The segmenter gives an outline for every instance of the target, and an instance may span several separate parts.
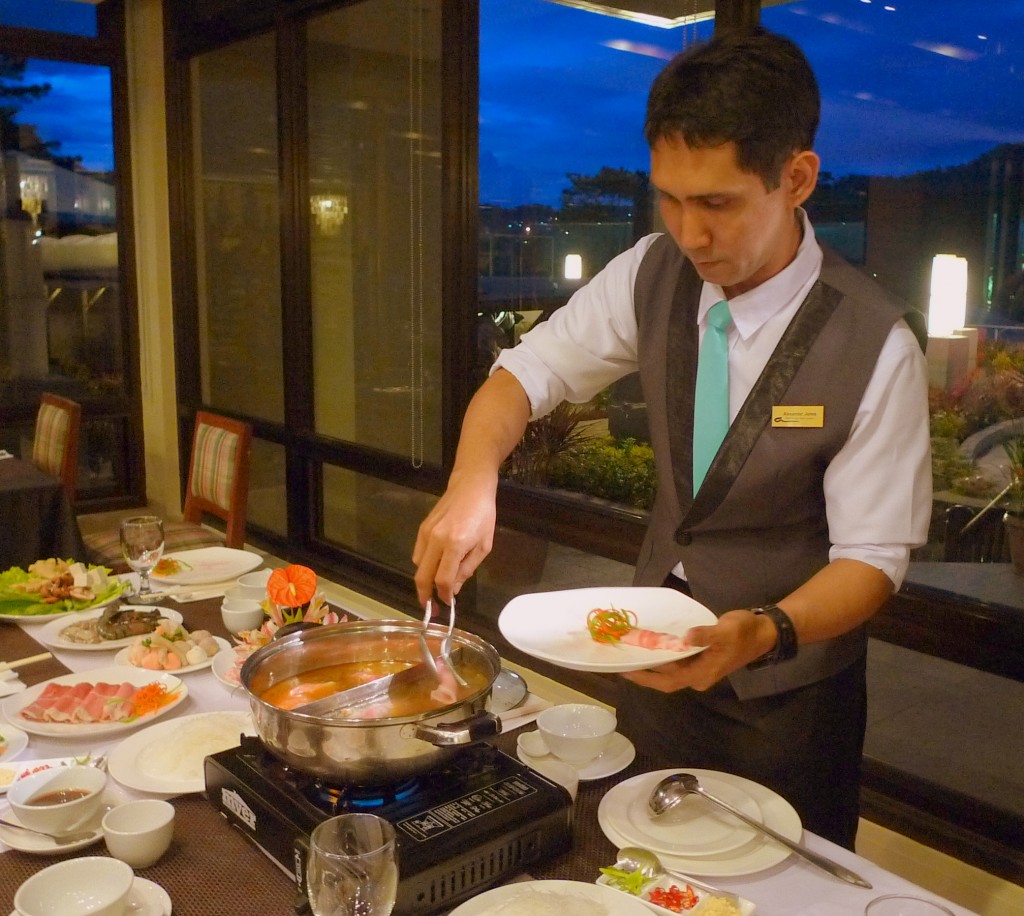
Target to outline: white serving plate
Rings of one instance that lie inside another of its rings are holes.
[[[187,688],[182,680],[167,672],[153,672],[126,666],[111,666],[56,677],[38,684],[3,700],[0,708],[7,719],[31,734],[49,737],[72,738],[102,738],[146,725],[177,707],[187,696]],[[63,686],[71,686],[83,683],[129,683],[138,687],[155,682],[161,683],[174,694],[170,702],[159,709],[131,721],[103,723],[70,723],[36,722],[20,717],[20,711],[34,702],[51,683]]]
[[[38,634],[38,640],[51,648],[75,651],[105,651],[116,650],[132,644],[138,637],[132,636],[114,640],[105,640],[101,643],[91,644],[76,643],[62,638],[60,634],[66,626],[76,622],[101,617],[104,609],[94,609],[86,612],[77,612],[57,620],[51,620]],[[164,618],[180,625],[184,619],[178,611],[163,606],[125,605],[123,609],[145,611],[158,610]]]
[[[531,656],[569,669],[602,673],[628,672],[653,667],[696,654],[703,647],[694,647],[681,652],[596,642],[591,636],[587,624],[587,616],[594,608],[629,610],[637,614],[637,627],[683,636],[694,626],[715,624],[717,619],[711,611],[691,598],[673,589],[656,587],[590,587],[521,595],[511,600],[500,613],[498,620],[500,632],[512,645]]]
[[[218,546],[170,553],[165,558],[178,559],[192,568],[168,575],[151,574],[151,581],[156,585],[201,585],[232,580],[256,567],[263,562],[263,558],[254,552]]]
[[[216,655],[208,657],[202,662],[172,670],[168,672],[177,676],[211,667]],[[114,659],[115,664],[132,668],[136,670],[147,670],[133,664],[127,660],[132,647],[128,646],[119,651]],[[230,643],[222,637],[213,637],[220,652],[230,647]]]

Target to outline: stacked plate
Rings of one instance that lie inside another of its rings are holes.
[[[765,837],[704,799],[695,796],[687,797],[672,810],[656,818],[648,809],[648,800],[655,786],[666,776],[681,772],[693,772],[707,790],[792,840],[801,840],[802,827],[799,815],[787,801],[771,790],[751,780],[725,773],[691,768],[686,770],[668,769],[646,773],[623,781],[611,789],[601,800],[598,811],[599,824],[609,840],[618,847],[639,846],[655,851],[666,867],[695,875],[716,876],[736,876],[752,873],[776,865],[789,855],[789,850]]]

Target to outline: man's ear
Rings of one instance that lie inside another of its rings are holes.
[[[793,155],[784,167],[783,172],[783,184],[793,207],[801,206],[813,192],[816,186],[820,167],[820,159],[814,151],[804,150]]]

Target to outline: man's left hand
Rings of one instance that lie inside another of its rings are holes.
[[[723,614],[715,625],[691,628],[686,638],[693,646],[706,646],[703,652],[678,661],[670,662],[656,668],[626,673],[622,676],[640,685],[668,693],[687,688],[703,691],[771,649],[775,641],[774,625],[766,618],[757,616],[748,610],[735,610]]]

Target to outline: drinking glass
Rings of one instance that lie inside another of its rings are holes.
[[[120,537],[123,554],[129,566],[139,574],[140,584],[134,600],[144,602],[152,599],[152,588],[150,580],[150,573],[160,560],[164,549],[164,531],[162,519],[154,516],[139,516],[126,519],[120,525]]]
[[[899,894],[891,894],[876,898],[869,902],[864,912],[869,916],[953,916],[952,912],[946,907],[936,902],[915,896]]]
[[[358,813],[338,815],[319,824],[312,833],[307,878],[309,902],[315,916],[388,916],[391,912],[397,895],[398,875],[395,833],[391,823],[374,814]]]

